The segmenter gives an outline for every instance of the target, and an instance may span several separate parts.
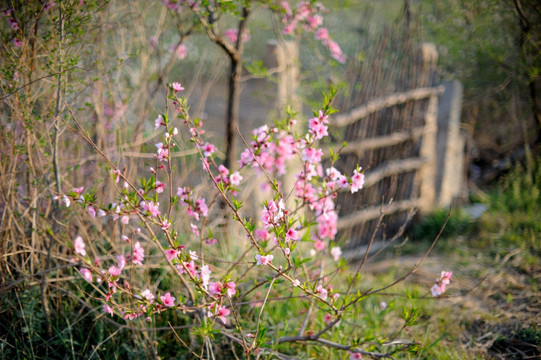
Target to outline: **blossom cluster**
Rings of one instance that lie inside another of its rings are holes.
[[[282,23],[285,25],[283,31],[284,34],[291,34],[301,26],[304,31],[313,32],[315,39],[320,41],[330,52],[332,57],[343,64],[346,58],[340,47],[330,36],[327,28],[323,27],[323,18],[320,13],[325,10],[324,6],[320,3],[316,3],[315,5],[308,1],[302,1],[298,3],[296,9],[292,9],[288,1],[282,1],[281,6],[283,10]]]
[[[210,296],[207,304],[209,317],[215,318],[225,323],[229,310],[222,305],[223,297],[232,297],[236,293],[234,281],[211,281],[212,270],[208,264],[199,263],[200,259],[196,251],[190,250],[176,240],[177,234],[169,217],[170,212],[166,211],[160,207],[159,197],[169,185],[158,180],[160,173],[170,167],[170,153],[174,145],[174,137],[179,134],[177,129],[169,127],[167,115],[161,114],[154,122],[156,130],[165,128],[163,141],[157,144],[155,158],[157,165],[156,169],[150,168],[152,176],[149,180],[141,179],[141,186],[137,188],[127,182],[123,174],[117,168],[111,171],[115,184],[124,178],[124,185],[120,190],[120,198],[118,202],[104,206],[96,205],[94,196],[90,194],[83,194],[84,187],[75,188],[66,195],[58,195],[56,200],[62,200],[67,207],[73,201],[83,204],[92,218],[110,216],[113,221],[120,220],[122,224],[128,225],[130,216],[137,216],[149,225],[160,226],[170,245],[164,250],[163,254],[176,270],[179,276],[185,276],[203,292]],[[121,234],[121,240],[128,245],[117,247],[117,256],[92,259],[81,236],[76,236],[72,244],[74,254],[83,265],[78,269],[82,277],[87,281],[98,285],[105,284],[106,288],[103,311],[112,315],[117,312],[126,319],[131,320],[170,308],[186,308],[179,299],[168,292],[161,295],[148,289],[137,289],[127,281],[126,268],[135,269],[144,265],[145,257],[145,249],[142,241],[136,241],[136,236],[140,235],[141,231],[138,227],[131,235]],[[208,216],[209,210],[205,198],[196,196],[191,188],[178,186],[176,194],[177,202],[183,207],[188,215],[196,222]],[[222,171],[220,181],[238,185],[242,177],[238,174]],[[135,306],[129,307],[116,295],[119,291],[135,299]],[[197,145],[209,157],[216,150],[214,146],[207,143]],[[179,83],[174,83],[170,86],[173,95],[184,89]],[[199,237],[200,226],[192,223],[191,227],[194,234]],[[206,239],[207,244],[212,244],[216,239]]]
[[[23,43],[19,35],[20,31],[19,23],[15,15],[15,13],[13,9],[7,9],[3,11],[3,14],[6,19],[7,17],[7,21],[14,34],[13,37],[13,44],[18,48],[22,47]]]
[[[238,29],[229,29],[225,30],[224,35],[232,44],[236,44],[238,37]],[[244,32],[242,38],[242,42],[244,43],[250,40],[250,34],[246,32]]]
[[[199,5],[200,1],[194,0],[162,0],[162,2],[169,10],[180,13],[184,10],[184,6],[186,6],[190,8],[197,8]]]
[[[365,175],[360,172],[360,168],[355,169],[350,180],[332,165],[323,171],[322,163],[323,151],[318,145],[319,141],[328,136],[328,111],[320,110],[314,117],[308,120],[308,126],[304,136],[295,138],[291,131],[283,128],[263,126],[253,131],[250,146],[241,153],[239,164],[241,168],[250,166],[258,170],[262,169],[270,174],[284,175],[287,163],[298,155],[302,161],[302,169],[296,176],[294,195],[301,203],[307,205],[312,212],[317,223],[317,231],[311,237],[316,250],[321,252],[325,247],[325,240],[334,240],[337,233],[336,225],[338,217],[333,199],[337,197],[337,192],[349,187],[353,193],[363,188]],[[277,245],[282,241],[286,255],[290,253],[290,247],[288,243],[300,239],[299,230],[287,222],[288,209],[282,199],[267,201],[262,211],[261,217],[262,229],[256,230],[256,237],[266,241],[270,239]],[[333,258],[339,258],[339,247],[334,253]],[[286,193],[290,190],[284,189]]]
[[[263,126],[253,131],[251,140],[240,156],[238,171],[232,171],[216,160],[217,147],[204,139],[201,124],[190,119],[186,109],[186,101],[177,94],[184,89],[178,82],[170,85],[170,96],[178,119],[184,120],[190,139],[200,156],[202,169],[207,175],[215,191],[232,210],[234,219],[242,225],[251,244],[244,256],[249,255],[251,267],[263,272],[274,272],[275,278],[283,277],[290,287],[323,304],[335,314],[327,313],[324,320],[327,325],[339,323],[337,299],[346,294],[334,289],[332,282],[322,269],[307,271],[302,279],[296,278],[294,270],[299,267],[299,256],[306,256],[300,250],[299,243],[313,244],[311,255],[327,252],[338,263],[343,252],[336,243],[338,213],[334,201],[339,191],[357,192],[364,187],[364,176],[359,166],[349,174],[342,173],[334,164],[334,160],[324,162],[324,153],[320,143],[328,134],[329,117],[332,112],[330,101],[310,119],[300,135],[292,130],[296,121],[291,119],[273,126]],[[123,244],[104,257],[94,256],[94,250],[89,250],[81,236],[75,236],[72,245],[74,256],[81,264],[78,271],[86,281],[104,289],[103,311],[112,316],[116,314],[127,320],[142,318],[149,320],[151,315],[170,309],[192,312],[199,311],[210,324],[228,324],[236,296],[244,297],[263,283],[257,281],[253,288],[246,290],[242,277],[234,280],[234,271],[219,276],[213,263],[205,260],[202,245],[216,243],[211,231],[205,237],[204,232],[214,199],[210,204],[188,186],[179,186],[173,191],[173,176],[167,182],[164,175],[172,169],[171,156],[179,130],[172,128],[167,114],[161,114],[154,121],[155,130],[164,130],[162,142],[156,144],[155,162],[156,168],[151,168],[151,178],[142,179],[139,187],[129,183],[121,171],[115,168],[111,172],[116,185],[123,179],[118,202],[100,207],[92,194],[83,194],[84,187],[74,188],[68,195],[58,195],[58,200],[81,203],[93,217],[107,217],[128,226],[131,217],[137,216],[145,225],[147,236],[138,228],[130,234],[121,226]],[[198,291],[196,296],[190,289],[191,301],[184,300],[182,295],[130,283],[128,274],[144,265],[150,255],[159,255],[166,259],[174,274],[178,275],[189,288]],[[242,204],[237,198],[246,172],[255,171],[268,182],[273,190],[260,209],[256,220],[242,218],[239,213]],[[190,220],[190,229],[200,244],[199,252],[193,249],[186,236],[178,237],[179,229],[172,220],[171,208],[177,204]],[[288,166],[293,160],[301,163],[292,189],[283,189],[276,178],[287,173]],[[453,273],[443,272],[432,289],[433,296],[442,295]],[[161,229],[165,246],[161,244],[150,228],[154,226]],[[151,241],[159,242],[159,254],[150,249]],[[169,208],[163,206],[166,189],[169,190]],[[294,201],[288,202],[284,197],[285,192],[292,195]],[[360,353],[354,352],[351,356],[359,358]],[[293,202],[298,207],[290,207]],[[302,207],[306,209],[300,216]]]
[[[328,135],[328,107],[309,120],[305,135],[301,137],[294,136],[290,127],[264,127],[254,130],[250,146],[241,154],[239,171],[232,172],[222,164],[216,164],[214,157],[217,150],[215,145],[202,139],[203,132],[198,125],[185,119],[192,141],[200,152],[203,170],[208,173],[216,189],[223,191],[224,196],[236,196],[235,187],[239,186],[244,177],[240,174],[249,167],[277,175],[285,174],[287,163],[297,155],[302,161],[302,171],[298,174],[294,192],[296,197],[313,212],[318,228],[312,233],[309,226],[302,225],[292,216],[277,188],[275,197],[265,203],[261,213],[261,228],[254,229],[252,234],[259,242],[255,256],[255,265],[270,266],[275,256],[265,249],[269,243],[279,247],[288,260],[298,241],[313,241],[316,249],[323,250],[327,246],[325,241],[335,239],[337,215],[333,200],[339,189],[350,187],[355,192],[363,185],[357,178],[362,175],[357,169],[350,180],[333,166],[326,168],[324,176],[321,163],[323,152],[317,143]],[[210,298],[207,307],[209,316],[225,323],[229,310],[222,305],[224,297],[232,297],[236,292],[234,281],[211,280],[212,272],[208,264],[201,263],[198,254],[177,241],[177,232],[173,229],[169,214],[161,209],[158,197],[169,185],[159,180],[159,173],[170,167],[170,154],[175,144],[173,139],[180,132],[175,128],[171,128],[166,114],[161,114],[154,120],[155,130],[165,128],[163,141],[156,144],[156,169],[151,168],[152,177],[133,192],[133,196],[141,198],[137,203],[129,202],[128,185],[123,188],[124,202],[106,207],[98,207],[82,195],[83,188],[78,188],[70,195],[93,209],[90,213],[96,212],[95,208],[116,220],[126,214],[143,216],[152,224],[160,226],[170,245],[163,250],[164,257],[174,266],[179,276],[185,276]],[[87,281],[92,281],[92,273],[96,273],[99,280],[107,283],[110,290],[106,297],[107,312],[114,311],[115,305],[109,302],[118,287],[118,282],[126,265],[135,266],[143,264],[145,252],[140,242],[132,242],[128,236],[122,234],[122,239],[130,244],[131,253],[117,255],[117,263],[109,266],[108,271],[100,270],[95,260],[92,266],[79,236],[74,243],[75,253],[83,257],[86,265],[79,271]],[[190,187],[178,186],[175,201],[181,205],[193,220],[190,226],[194,235],[203,240],[203,224],[195,225],[209,214],[209,209],[205,198],[196,196]],[[144,289],[145,295],[138,300],[147,312],[158,311],[173,304],[175,299],[169,295],[162,298],[152,294],[152,300],[161,299],[151,307],[149,289]],[[178,82],[170,86],[174,106],[178,113],[183,113],[183,100],[176,94],[184,89]],[[325,301],[333,289],[316,282],[311,293]],[[342,251],[335,245],[330,252],[335,261],[339,260]],[[298,279],[290,279],[292,285],[307,290]],[[112,171],[117,184],[123,176],[117,169]],[[139,314],[136,310],[121,309],[120,313]],[[209,235],[205,242],[212,245],[216,240]],[[129,286],[125,286],[123,290],[130,292]],[[333,293],[334,300],[338,293]]]

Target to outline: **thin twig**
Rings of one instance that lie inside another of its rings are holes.
[[[43,76],[30,81],[24,84],[17,88],[13,91],[7,94],[0,98],[0,102],[1,101],[15,94],[26,87],[27,87],[39,81],[52,77],[59,76],[63,74],[72,70],[77,69],[85,71],[90,71],[87,69],[85,69],[78,66],[74,66],[63,70],[61,70],[58,72],[46,75]]]
[[[364,256],[355,273],[350,284],[349,285],[345,295],[346,297],[350,294],[351,290],[355,283],[359,274],[360,274],[365,264],[369,254],[371,246],[380,227],[383,219],[386,214],[386,211],[392,203],[392,198],[384,211],[383,207],[380,211],[381,211],[380,217],[379,217],[365,252]]]
[[[178,340],[182,343],[182,345],[190,351],[195,357],[200,358],[202,358],[197,354],[187,345],[177,333],[175,330],[175,328],[170,324],[172,323],[168,322],[169,327],[173,332]]]
[[[273,278],[270,284],[267,292],[264,299],[259,312],[256,323],[256,335],[252,343],[251,348],[255,348],[256,344],[257,337],[259,333],[259,328],[260,324],[261,316],[266,304],[273,285],[276,279],[277,278]]]
[[[41,276],[49,272],[50,272],[66,268],[74,267],[76,265],[71,263],[51,268],[49,268],[27,276],[12,282],[2,287],[0,287],[0,294],[5,292],[18,285],[32,278]]]
[[[62,6],[58,4],[59,51],[58,59],[59,63],[55,110],[53,115],[54,123],[53,166],[56,183],[56,189],[59,194],[61,190],[60,173],[58,158],[59,119],[62,88],[62,72],[64,27],[62,10]],[[52,336],[52,326],[50,322],[50,316],[48,307],[47,288],[47,271],[42,276],[41,293],[42,302],[47,324],[47,330],[49,338]],[[50,267],[52,246],[53,246],[53,239],[49,235],[49,240],[47,245],[47,256],[45,266],[45,271]],[[55,202],[54,207],[55,218],[58,219],[60,210],[58,203]],[[57,233],[58,227],[56,220],[53,224],[53,232]]]
[[[370,290],[363,293],[350,302],[342,306],[341,310],[344,310],[358,302],[361,299],[369,295],[373,294],[378,293],[391,287],[405,280],[419,269],[439,239],[444,230],[449,219],[451,214],[452,208],[450,208],[448,214],[444,223],[438,234],[424,255],[419,262],[415,264],[411,270],[403,276],[391,283],[381,288],[374,290]]]

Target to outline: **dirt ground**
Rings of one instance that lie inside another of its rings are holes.
[[[452,285],[439,304],[441,311],[446,317],[446,335],[442,342],[451,342],[463,348],[464,351],[480,358],[493,359],[541,359],[541,293],[539,289],[541,282],[541,264],[525,265],[519,251],[514,251],[499,259],[489,259],[479,256],[479,262],[472,258],[466,263],[464,259],[439,255],[429,257],[420,269],[411,278],[412,282],[428,288],[433,284],[434,276],[443,268],[453,270]],[[409,255],[395,259],[380,261],[369,265],[366,270],[373,274],[383,273],[393,267],[406,271],[415,265],[422,255],[413,256]]]

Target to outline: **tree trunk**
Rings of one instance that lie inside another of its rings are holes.
[[[231,58],[231,65],[229,77],[229,90],[228,103],[226,117],[226,156],[224,166],[231,170],[234,170],[236,155],[236,129],[238,128],[239,112],[239,102],[240,98],[239,89],[239,84],[242,67],[242,60]]]

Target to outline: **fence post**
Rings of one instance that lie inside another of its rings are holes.
[[[303,124],[299,117],[302,116],[302,104],[300,98],[297,93],[299,85],[300,64],[298,43],[294,41],[284,41],[270,40],[267,44],[267,50],[266,65],[269,70],[277,70],[277,95],[276,106],[278,117],[285,117],[285,110],[288,105],[293,111],[298,113],[297,123],[292,130],[299,132]],[[282,177],[282,191],[288,205],[293,206],[293,199],[288,200],[287,196],[291,193],[294,188],[296,180],[294,176],[302,170],[299,164],[296,162],[288,165],[288,172]]]
[[[297,42],[293,41],[285,41],[271,40],[267,42],[267,54],[265,62],[268,69],[277,71],[277,94],[276,107],[282,116],[286,107],[290,106],[294,111],[301,112],[301,102],[297,92],[299,84],[299,76],[300,72],[299,65],[299,50]]]
[[[420,190],[420,196],[419,209],[421,213],[428,213],[434,209],[436,200],[436,193],[435,188],[436,184],[437,162],[436,145],[437,133],[438,99],[438,95],[432,95],[429,99],[428,106],[425,117],[425,122],[420,151],[420,155],[426,162],[419,172]],[[421,76],[419,80],[421,86],[433,86],[435,79],[438,58],[439,54],[435,45],[431,43],[422,43],[420,50]]]
[[[435,191],[436,165],[437,167],[436,146],[437,124],[438,102],[438,95],[432,95],[429,100],[428,106],[425,118],[425,123],[420,152],[420,156],[426,161],[419,173],[420,179],[420,200],[419,209],[423,214],[431,211],[434,209],[436,192]]]

